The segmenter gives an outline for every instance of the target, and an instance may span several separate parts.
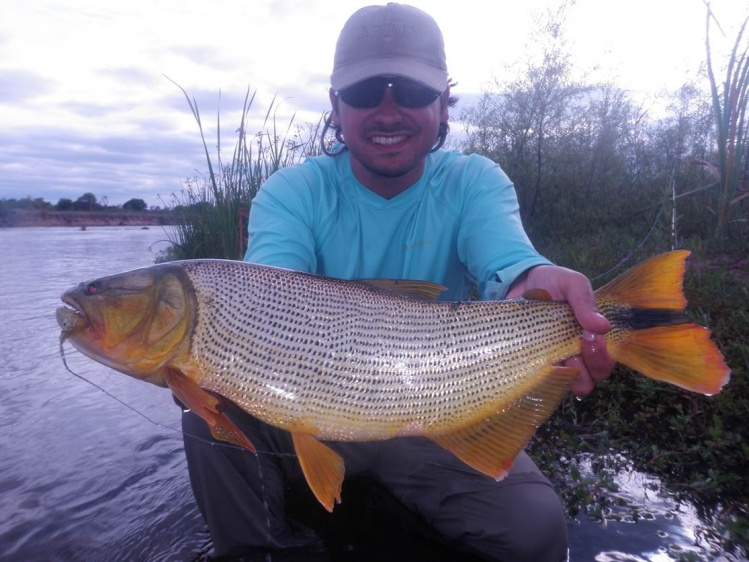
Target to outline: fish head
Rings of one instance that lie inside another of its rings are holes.
[[[128,375],[164,386],[165,382],[159,370],[188,345],[194,322],[194,292],[186,276],[180,269],[169,264],[164,264],[114,275],[83,283],[65,292],[61,298],[66,306],[57,308],[56,315],[61,331],[61,341],[70,341],[74,347],[90,358]]]

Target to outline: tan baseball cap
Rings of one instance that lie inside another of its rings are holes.
[[[426,13],[414,7],[396,3],[386,5],[370,6],[359,9],[348,20],[343,27],[336,46],[333,71],[331,77],[331,85],[334,90],[340,90],[366,79],[377,76],[402,76],[412,79],[442,93],[447,87],[448,75],[442,33],[433,18]]]

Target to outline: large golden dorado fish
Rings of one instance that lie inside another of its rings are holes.
[[[339,455],[318,440],[349,441],[381,440],[399,436],[426,436],[477,470],[499,480],[506,474],[518,453],[557,406],[578,371],[555,364],[581,351],[581,329],[567,304],[548,300],[543,293],[532,292],[532,299],[472,302],[439,302],[434,299],[442,288],[431,283],[403,281],[345,281],[243,262],[216,260],[189,260],[152,266],[84,283],[64,294],[57,316],[62,336],[87,356],[125,374],[171,389],[178,399],[208,422],[214,437],[254,450],[253,445],[223,412],[226,399],[265,422],[291,432],[299,462],[314,494],[329,511],[338,500],[345,468]],[[595,293],[598,307],[613,325],[606,344],[612,358],[652,378],[705,394],[717,394],[731,373],[706,329],[687,320],[681,283],[688,251],[677,251],[644,261]]]

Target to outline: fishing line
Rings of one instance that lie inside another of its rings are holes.
[[[64,349],[64,338],[61,338],[59,345],[60,355],[66,370],[74,376],[99,390],[109,397],[137,414],[155,426],[181,434],[183,436],[211,446],[222,447],[244,451],[250,453],[246,448],[227,443],[209,440],[173,427],[164,424],[152,419],[144,413],[119,398],[98,384],[75,372],[68,365]],[[297,455],[290,453],[280,453],[269,451],[264,451],[256,450],[254,454],[264,454],[281,457],[296,457]]]
[[[631,259],[635,254],[645,243],[653,233],[660,217],[663,213],[665,206],[661,206],[648,232],[636,247],[631,250],[629,254],[622,259],[614,266],[605,272],[591,278],[591,281],[595,281],[599,279],[603,278],[622,266]]]

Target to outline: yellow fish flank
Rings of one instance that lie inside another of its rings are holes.
[[[207,421],[215,437],[254,450],[252,444],[223,412],[225,399],[265,422],[291,432],[300,464],[315,495],[329,511],[338,500],[345,467],[338,454],[318,440],[365,441],[412,435],[429,437],[477,470],[497,479],[503,477],[520,451],[557,406],[577,371],[554,364],[579,352],[581,330],[567,304],[549,301],[543,294],[531,293],[525,301],[437,302],[441,287],[425,282],[376,280],[361,282],[340,280],[242,262],[218,260],[191,260],[157,265],[80,284],[64,294],[57,315],[64,339],[91,358],[121,372],[169,388],[186,405]],[[706,394],[718,393],[730,374],[707,330],[688,321],[681,287],[687,251],[658,256],[640,264],[595,293],[600,310],[613,324],[606,343],[613,358],[653,378]]]

